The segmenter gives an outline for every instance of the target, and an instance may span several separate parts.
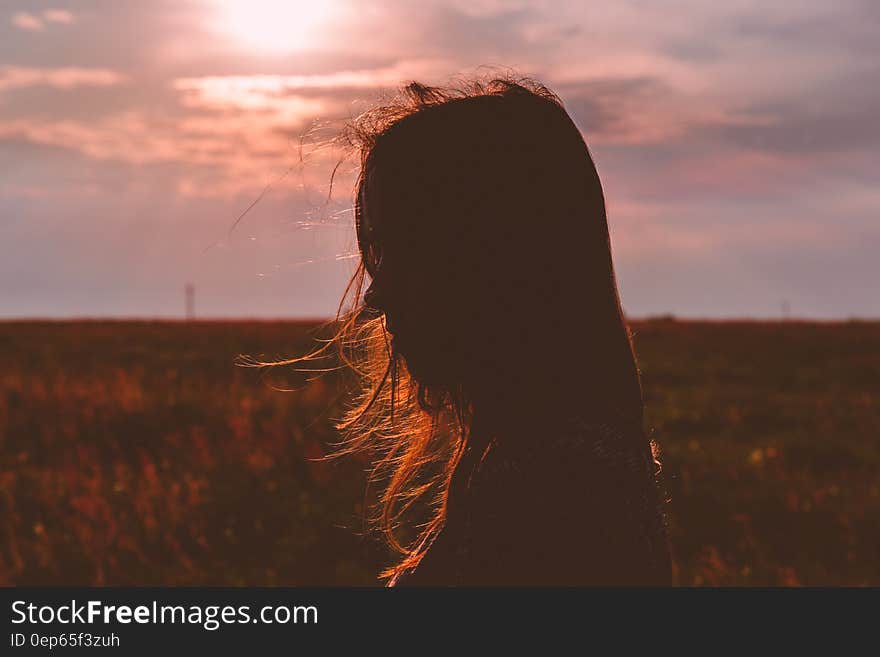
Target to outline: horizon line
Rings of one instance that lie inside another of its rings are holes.
[[[185,323],[239,323],[280,322],[320,324],[337,321],[335,317],[282,315],[276,316],[226,315],[187,317],[171,315],[96,315],[40,316],[0,316],[0,323],[19,323],[108,322],[131,323],[142,322]],[[643,322],[654,321],[720,323],[815,323],[819,324],[864,323],[880,322],[880,316],[815,317],[803,316],[780,317],[739,315],[723,316],[709,316],[677,315],[673,313],[660,313],[658,314],[625,316],[626,321]]]

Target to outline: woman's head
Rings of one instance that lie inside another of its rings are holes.
[[[504,79],[447,90],[411,83],[396,100],[357,117],[344,134],[361,157],[361,170],[354,196],[360,263],[345,295],[354,290],[352,306],[337,336],[343,357],[361,377],[361,392],[338,426],[349,435],[344,453],[368,448],[376,460],[375,476],[386,480],[378,518],[392,544],[405,555],[401,562],[384,573],[389,577],[419,563],[428,539],[442,528],[452,475],[467,446],[482,447],[490,440],[541,440],[541,433],[522,430],[573,415],[618,416],[641,424],[642,402],[637,370],[616,289],[602,189],[593,161],[581,134],[554,93],[533,82]],[[414,501],[428,497],[427,515],[418,516],[422,532],[400,542],[396,529]]]
[[[402,359],[415,382],[441,398],[451,390],[462,390],[471,401],[514,400],[535,405],[575,393],[584,404],[616,388],[614,378],[633,379],[632,355],[620,311],[611,258],[603,195],[597,172],[583,138],[557,97],[545,88],[532,83],[499,80],[453,93],[412,83],[405,90],[404,103],[369,112],[354,125],[363,161],[356,197],[356,222],[363,267],[371,280],[364,301],[368,308],[383,314],[394,357]],[[586,385],[592,377],[605,383],[589,392]]]

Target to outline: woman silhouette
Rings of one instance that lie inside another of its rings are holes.
[[[365,449],[376,459],[375,474],[385,482],[378,519],[403,559],[383,573],[390,585],[670,585],[671,566],[653,448],[643,429],[643,406],[638,371],[617,291],[601,184],[584,139],[553,92],[531,81],[505,79],[448,90],[411,83],[397,101],[357,118],[345,133],[362,158],[354,211],[361,260],[345,296],[354,290],[354,303],[338,337],[347,360],[362,377],[362,391],[339,425],[349,435],[344,452]]]

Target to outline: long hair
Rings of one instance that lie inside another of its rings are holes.
[[[414,82],[404,87],[395,99],[352,120],[341,136],[360,157],[361,168],[353,197],[360,261],[338,308],[336,337],[308,356],[289,363],[325,356],[332,345],[358,378],[358,389],[337,426],[345,438],[337,455],[366,451],[374,462],[373,479],[384,484],[375,519],[402,558],[380,575],[391,579],[416,566],[444,525],[448,502],[492,439],[515,439],[533,429],[528,439],[541,440],[538,432],[560,416],[599,415],[631,421],[641,427],[643,406],[638,372],[615,281],[603,193],[594,163],[582,136],[555,94],[531,80],[503,78],[439,89]]]

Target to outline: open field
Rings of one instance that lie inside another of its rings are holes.
[[[232,365],[240,352],[272,358],[302,354],[311,344],[312,325],[292,322],[88,322],[0,322],[0,584],[237,585],[371,584],[388,555],[373,537],[363,537],[364,463],[353,460],[315,463],[334,438],[330,418],[339,414],[343,377],[331,374],[308,383],[278,371],[263,381],[258,371]],[[719,323],[654,320],[633,323],[652,435],[661,444],[678,583],[701,585],[880,585],[880,323]],[[268,383],[303,386],[299,392],[277,392]]]

